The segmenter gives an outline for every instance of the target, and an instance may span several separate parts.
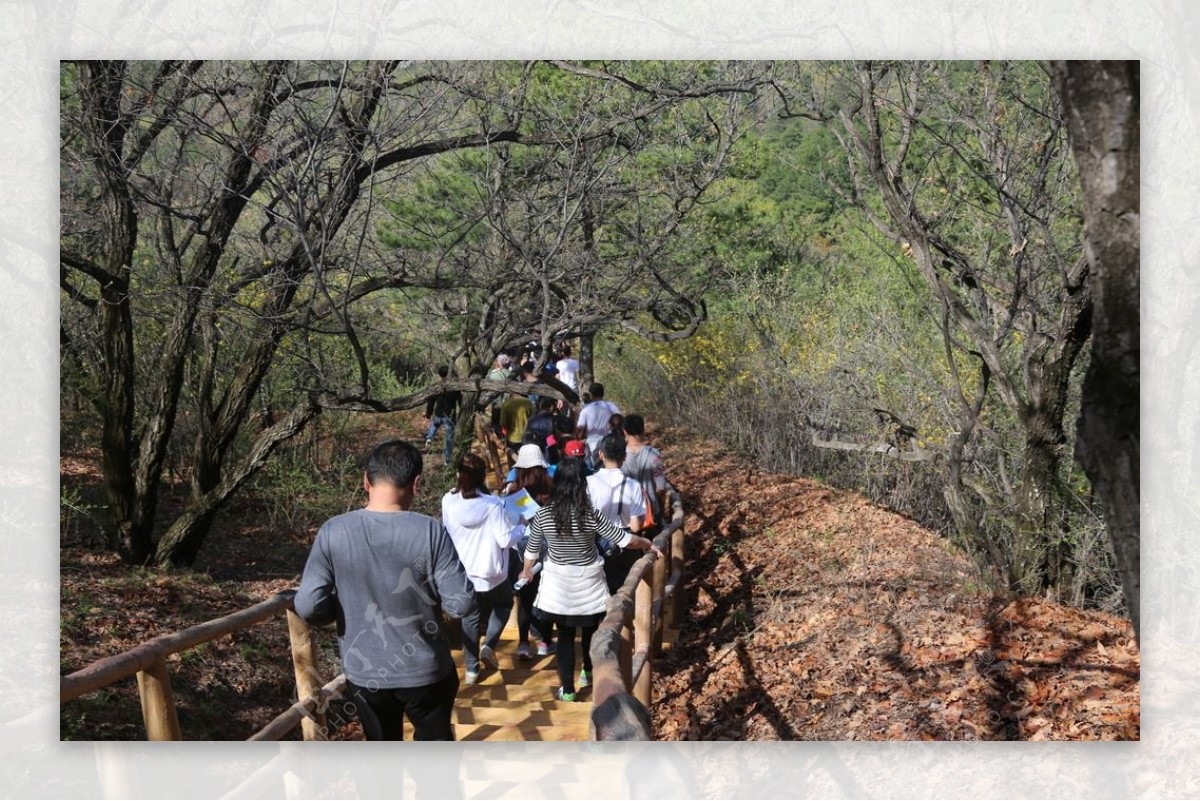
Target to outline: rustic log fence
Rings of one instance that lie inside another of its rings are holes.
[[[652,660],[660,655],[666,626],[674,626],[682,612],[682,593],[677,591],[682,581],[685,556],[684,511],[678,493],[672,490],[673,518],[653,540],[663,555],[650,551],[635,563],[620,590],[609,599],[606,615],[592,639],[591,649],[594,677],[593,688],[592,737],[597,740],[650,740],[653,735],[649,710],[651,703]]]
[[[325,711],[329,698],[336,698],[344,686],[344,675],[323,686],[317,667],[315,646],[309,626],[293,609],[294,590],[289,590],[243,610],[176,632],[153,638],[129,650],[97,661],[60,679],[60,705],[136,674],[147,739],[166,741],[182,739],[167,661],[169,656],[234,633],[283,614],[287,619],[298,701],[250,739],[280,739],[300,725],[305,740],[325,739]]]
[[[311,629],[293,609],[294,590],[288,590],[246,609],[141,643],[130,650],[99,660],[60,679],[60,705],[136,675],[147,739],[166,741],[182,739],[167,657],[282,615],[286,615],[298,700],[255,734],[249,740],[280,740],[300,726],[304,740],[327,740],[325,712],[330,701],[340,698],[347,686],[344,674],[322,684]],[[660,653],[666,626],[673,625],[682,613],[682,593],[676,592],[682,581],[685,554],[684,512],[677,493],[672,491],[673,518],[653,540],[664,556],[649,552],[635,563],[621,589],[608,602],[607,613],[591,642],[594,679],[591,737],[598,740],[652,739],[650,714],[652,661]]]

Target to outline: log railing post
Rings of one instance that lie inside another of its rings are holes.
[[[136,674],[144,721],[148,740],[155,741],[181,741],[181,734],[167,667],[165,655],[160,653],[151,665]]]
[[[670,560],[671,564],[670,575],[682,577],[683,573],[685,556],[685,541],[684,526],[682,522],[671,534]],[[677,586],[673,594],[667,615],[667,625],[677,628],[684,615],[684,594],[681,586]]]
[[[634,648],[633,665],[642,664],[642,670],[634,676],[633,696],[649,709],[650,704],[651,668],[648,657],[652,638],[652,590],[649,578],[644,571],[642,577],[637,586],[635,600],[634,629]],[[639,653],[643,659],[638,659]]]
[[[623,688],[629,688],[633,683],[632,666],[634,647],[634,630],[632,625],[625,625],[620,629],[621,641],[619,653],[619,667]]]
[[[652,602],[651,639],[649,656],[656,657],[660,656],[664,630],[663,624],[665,589],[668,577],[668,569],[670,562],[670,550],[669,545],[663,556],[659,557],[653,566],[652,579]]]
[[[287,610],[288,626],[298,701],[303,702],[306,698],[315,697],[319,700],[310,714],[301,720],[303,740],[326,740],[326,720],[324,706],[321,702],[320,693],[323,683],[317,671],[316,651],[309,626],[302,618],[291,609]]]

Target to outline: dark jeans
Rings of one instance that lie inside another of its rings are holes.
[[[465,668],[469,671],[478,672],[480,668],[480,639],[485,620],[487,621],[485,641],[488,646],[494,649],[498,644],[512,611],[513,601],[512,585],[506,581],[485,592],[476,592],[477,605],[475,610],[462,618],[462,626]]]
[[[446,678],[430,685],[408,688],[385,688],[371,690],[348,681],[349,697],[363,726],[364,734],[368,741],[403,740],[403,719],[406,713],[414,729],[414,740],[421,741],[439,740],[454,741],[452,721],[453,704],[459,685],[458,672],[452,671]]]
[[[438,428],[444,428],[445,439],[444,450],[444,460],[449,463],[453,452],[454,440],[454,422],[452,418],[448,417],[435,415],[431,418],[430,423],[425,435],[425,439],[427,443],[431,442],[436,435]]]
[[[556,656],[558,676],[564,692],[569,693],[575,693],[575,637],[576,627],[565,626],[558,623],[558,638],[556,644]],[[581,635],[583,658],[583,669],[592,674],[592,663],[589,651],[592,637],[597,628],[593,626],[580,628]]]
[[[554,623],[540,619],[533,615],[533,606],[540,580],[540,573],[517,592],[516,598],[519,638],[519,642],[528,642],[531,631],[538,642],[552,643]],[[523,551],[520,556],[510,556],[509,586],[516,582],[523,566]]]

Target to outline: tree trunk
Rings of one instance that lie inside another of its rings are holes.
[[[239,488],[258,471],[279,445],[301,433],[307,425],[321,410],[314,399],[305,399],[284,418],[259,436],[244,459],[228,468],[220,482],[201,495],[196,494],[201,484],[193,484],[193,494],[188,503],[160,540],[154,556],[159,566],[188,566],[193,564],[218,512]]]
[[[591,384],[595,382],[594,357],[594,333],[590,330],[579,335],[578,352],[579,356],[578,389],[581,396],[590,389]]]
[[[108,510],[108,541],[126,563],[142,564],[152,551],[153,506],[149,518],[145,517],[134,474],[136,440],[134,433],[135,357],[130,289],[132,261],[137,239],[138,216],[122,169],[123,141],[128,125],[120,110],[122,82],[125,70],[124,62],[85,62],[81,68],[81,100],[85,107],[87,147],[100,179],[101,213],[105,222],[96,278],[100,281],[100,335],[102,339],[101,380],[102,395],[99,404],[103,417],[101,440],[102,464]]]
[[[1140,439],[1140,348],[1140,75],[1138,61],[1055,62],[1057,87],[1066,111],[1069,134],[1083,185],[1086,251],[1094,281],[1095,314],[1092,356],[1083,386],[1076,455],[1101,502],[1121,578],[1126,604],[1136,634],[1140,637]]]

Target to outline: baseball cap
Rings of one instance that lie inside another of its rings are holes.
[[[584,442],[580,440],[569,440],[564,447],[564,454],[569,457],[585,457],[586,449]]]

